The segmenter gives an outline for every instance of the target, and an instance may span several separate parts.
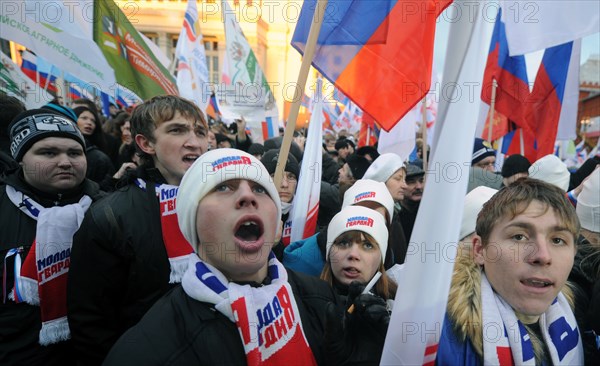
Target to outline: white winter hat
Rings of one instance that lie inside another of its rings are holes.
[[[341,235],[349,231],[359,231],[371,235],[377,243],[381,252],[381,259],[383,264],[388,244],[388,232],[383,215],[376,211],[362,206],[348,206],[333,217],[328,227],[326,250],[326,260],[329,260],[329,254],[335,240]]]
[[[375,202],[383,206],[389,214],[389,222],[391,223],[394,211],[394,201],[389,191],[384,183],[368,179],[362,179],[357,181],[345,192],[342,205],[342,209],[348,206],[356,204],[360,202],[369,201]]]
[[[582,228],[596,233],[600,233],[600,169],[595,169],[590,175],[590,176],[583,184],[583,188],[577,199],[576,213],[579,218]]]
[[[479,186],[472,190],[465,196],[464,205],[464,209],[460,232],[459,240],[463,239],[467,236],[475,232],[477,217],[483,206],[498,190],[484,186]]]
[[[395,172],[402,168],[405,168],[404,159],[398,155],[394,153],[386,153],[380,155],[369,167],[365,173],[362,179],[370,179],[376,181],[385,183]]]
[[[178,189],[176,205],[179,227],[185,238],[196,249],[199,241],[196,230],[196,215],[199,202],[220,183],[235,179],[243,179],[253,181],[261,185],[273,200],[277,208],[277,217],[281,217],[281,202],[276,188],[268,172],[262,163],[252,155],[237,149],[224,148],[209,151],[198,158],[185,174]]]
[[[570,174],[565,163],[560,160],[557,156],[551,154],[543,157],[534,162],[529,169],[529,174],[530,178],[535,178],[554,185],[566,192],[569,186]]]

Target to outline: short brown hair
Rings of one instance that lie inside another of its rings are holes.
[[[564,226],[572,233],[575,243],[577,242],[580,230],[580,224],[575,211],[572,205],[567,199],[564,192],[556,186],[549,184],[537,179],[527,178],[523,178],[502,189],[483,205],[482,209],[478,215],[476,225],[476,232],[481,238],[482,243],[484,246],[488,244],[490,236],[495,224],[505,216],[509,215],[511,219],[524,212],[534,200],[540,202],[548,209],[552,208]]]
[[[151,142],[155,142],[154,130],[162,123],[173,119],[178,111],[182,117],[189,118],[201,123],[205,129],[209,128],[205,117],[203,113],[195,104],[188,100],[175,95],[161,95],[152,98],[137,106],[133,111],[131,115],[130,122],[131,135],[134,140],[136,135],[140,134],[144,136]],[[145,164],[149,163],[151,160],[139,147],[136,142],[136,151]]]
[[[154,143],[154,131],[157,126],[166,121],[172,120],[178,111],[183,117],[192,119],[196,122],[200,122],[208,130],[208,125],[205,117],[201,110],[196,105],[190,101],[181,97],[172,95],[162,95],[151,98],[135,108],[131,116],[130,124],[131,126],[131,133],[134,137],[139,133]]]

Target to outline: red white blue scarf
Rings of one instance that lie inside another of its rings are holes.
[[[26,195],[7,185],[6,190],[8,198],[25,214],[37,221],[36,232],[36,237],[30,250],[22,265],[20,255],[22,248],[16,248],[8,252],[7,256],[15,256],[15,283],[9,298],[17,302],[26,302],[32,305],[40,306],[42,325],[39,337],[39,344],[47,345],[70,339],[70,332],[67,320],[66,296],[67,276],[70,265],[70,258],[73,236],[80,226],[85,213],[93,201],[85,194],[78,203],[68,205],[45,208]]]
[[[199,301],[214,304],[216,309],[236,324],[246,353],[247,365],[251,366],[262,365],[316,365],[315,359],[306,339],[295,299],[287,279],[287,272],[271,251],[268,263],[268,274],[272,281],[271,284],[260,287],[255,287],[228,282],[224,275],[214,267],[204,262],[196,256],[191,259],[189,267],[182,280],[182,286],[187,295]]]
[[[163,240],[170,264],[170,278],[169,283],[180,283],[182,278],[188,267],[190,256],[195,256],[193,247],[187,241],[184,237],[179,227],[176,209],[176,198],[178,190],[178,186],[163,184],[156,184],[155,189],[156,194],[159,199],[161,227]],[[135,183],[142,189],[146,191],[146,182],[138,178]]]
[[[525,327],[518,319],[510,305],[494,292],[484,273],[482,273],[481,287],[484,352],[484,364],[505,366],[518,365],[535,365],[535,357],[532,343]],[[539,322],[544,341],[547,346],[554,365],[583,365],[583,354],[582,343],[575,318],[564,294],[560,293],[545,313],[540,316]]]

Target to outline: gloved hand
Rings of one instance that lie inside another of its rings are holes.
[[[380,360],[390,319],[390,315],[387,309],[385,301],[380,297],[370,294],[362,294],[364,286],[357,282],[353,282],[350,286],[345,310],[331,303],[328,304],[324,346],[328,365],[378,365]]]

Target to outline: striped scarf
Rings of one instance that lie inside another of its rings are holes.
[[[179,283],[187,269],[190,257],[195,256],[193,247],[187,241],[184,237],[179,227],[176,208],[176,198],[178,190],[178,186],[163,184],[155,184],[155,192],[160,202],[160,217],[163,241],[168,257],[170,265],[170,278],[169,283]],[[136,185],[146,192],[146,182],[138,178],[136,181]]]
[[[303,365],[317,365],[304,333],[297,305],[289,283],[286,270],[271,251],[268,263],[268,275],[272,280],[271,284],[260,287],[255,287],[228,282],[224,275],[214,267],[202,261],[196,255],[192,258],[182,281],[182,286],[187,295],[198,301],[214,304],[216,309],[237,325],[249,366],[298,364]]]
[[[516,316],[510,305],[494,292],[484,273],[482,273],[481,285],[484,347],[484,365],[535,365],[536,361],[532,343],[526,328]],[[539,323],[543,336],[542,340],[548,347],[553,365],[583,365],[583,351],[581,339],[575,318],[567,301],[563,294],[559,293],[557,297],[544,314],[540,316]]]
[[[23,213],[37,221],[36,230],[36,238],[29,252],[22,265],[20,255],[22,248],[14,248],[7,253],[7,257],[15,256],[15,283],[9,298],[18,303],[25,302],[34,305],[40,306],[42,323],[39,338],[40,345],[47,345],[70,339],[70,332],[67,320],[66,296],[67,276],[70,265],[70,258],[73,236],[80,226],[84,216],[92,201],[89,196],[84,195],[78,203],[68,205],[45,208],[23,193],[16,190],[11,186],[6,185],[6,193],[9,198]],[[5,271],[7,258],[5,256]]]

